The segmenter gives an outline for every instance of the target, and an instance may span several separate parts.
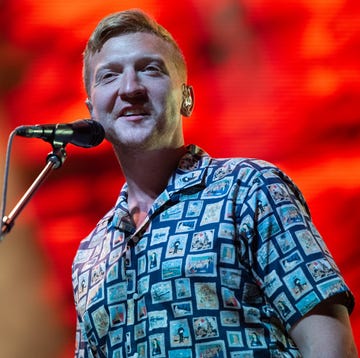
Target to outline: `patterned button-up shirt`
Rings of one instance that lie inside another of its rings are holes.
[[[196,358],[225,357],[229,358],[262,357],[301,357],[288,333],[289,329],[302,317],[324,299],[336,295],[351,311],[353,304],[353,298],[323,241],[312,223],[307,206],[299,190],[283,172],[268,162],[241,158],[213,159],[199,148],[191,145],[162,193],[155,201],[142,226],[136,230],[127,208],[127,187],[125,183],[114,208],[98,224],[92,233],[82,241],[73,264],[73,286],[78,319],[76,357],[143,357]]]

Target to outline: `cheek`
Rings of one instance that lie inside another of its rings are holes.
[[[167,96],[166,101],[168,110],[170,110],[174,116],[175,115],[180,114],[182,96],[180,91],[173,90],[172,92],[171,89],[167,94]]]
[[[92,93],[91,100],[93,107],[93,109],[94,113],[98,113],[109,112],[111,111],[115,103],[116,97],[116,91],[114,90],[109,86],[105,87],[100,88],[102,89],[96,88]]]

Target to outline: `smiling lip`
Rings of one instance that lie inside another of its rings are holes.
[[[134,120],[141,119],[150,114],[145,110],[142,108],[131,107],[127,107],[122,109],[119,115],[120,117],[125,118],[130,120]]]

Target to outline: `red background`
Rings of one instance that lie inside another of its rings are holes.
[[[237,156],[256,157],[273,162],[285,170],[301,188],[310,206],[315,223],[326,241],[355,296],[359,296],[360,248],[358,237],[360,218],[360,111],[359,106],[360,84],[360,4],[358,0],[241,0],[184,0],[180,2],[127,0],[117,1],[80,0],[69,2],[61,0],[18,0],[1,2],[0,23],[0,111],[1,121],[0,154],[4,159],[7,137],[16,126],[25,124],[69,122],[88,117],[81,77],[82,53],[87,38],[101,17],[108,13],[131,7],[139,7],[149,12],[172,32],[184,50],[189,66],[189,82],[195,87],[196,107],[193,117],[184,119],[186,141],[198,144],[214,156]],[[91,150],[67,145],[68,158],[62,168],[53,172],[18,219],[12,231],[0,246],[0,338],[3,356],[14,358],[27,356],[68,358],[73,356],[74,329],[75,321],[71,284],[71,263],[79,242],[114,202],[124,180],[109,145],[104,143]],[[44,141],[17,137],[14,142],[11,165],[7,212],[12,208],[43,167],[51,147]],[[351,319],[358,346],[360,334],[360,309],[356,307]]]

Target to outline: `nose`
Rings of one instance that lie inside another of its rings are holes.
[[[146,91],[144,86],[142,84],[136,71],[134,70],[127,70],[129,71],[124,71],[123,75],[122,73],[121,83],[119,87],[118,93],[120,97],[124,100],[127,100],[136,99],[140,97],[144,97],[146,95]]]

